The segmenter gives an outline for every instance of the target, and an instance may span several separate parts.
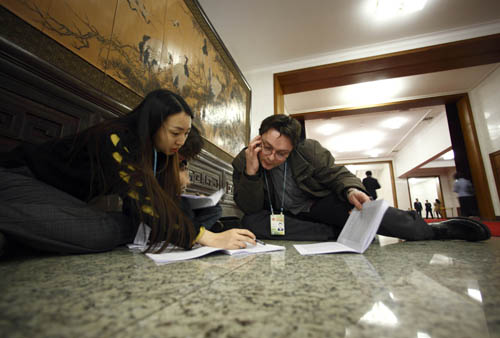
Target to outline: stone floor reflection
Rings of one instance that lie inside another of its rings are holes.
[[[190,261],[159,266],[143,255],[120,248],[112,252],[94,255],[67,256],[29,255],[0,260],[0,336],[13,337],[138,337],[417,337],[500,337],[500,238],[493,238],[487,242],[439,241],[405,242],[395,239],[379,237],[364,254],[342,254],[302,256],[292,247],[297,242],[271,242],[286,246],[287,251],[241,257],[216,254]]]

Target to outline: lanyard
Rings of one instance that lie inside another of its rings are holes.
[[[157,161],[157,151],[155,147],[154,149],[154,167],[153,165],[154,176],[156,177]]]
[[[281,215],[283,212],[284,208],[285,194],[286,180],[287,162],[285,162],[284,171],[284,175],[283,194],[281,210]],[[267,189],[269,201],[270,203],[271,213],[274,214],[274,212],[271,198],[270,191],[267,178],[266,171],[264,171],[264,175]]]

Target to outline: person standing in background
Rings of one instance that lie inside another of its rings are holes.
[[[419,214],[421,218],[422,216],[422,206],[421,202],[419,202],[418,198],[416,198],[414,204],[414,208],[418,214]]]
[[[479,214],[473,186],[470,180],[464,177],[464,175],[458,172],[454,174],[455,181],[453,191],[457,193],[460,205],[460,215],[468,217],[471,216],[478,216]]]
[[[366,177],[364,178],[362,182],[372,199],[375,200],[377,199],[377,195],[376,190],[381,188],[380,184],[379,184],[378,180],[372,177],[372,172],[370,171],[366,171]]]
[[[429,212],[431,217],[431,218],[435,218],[433,217],[432,208],[432,204],[427,200],[426,199],[425,206],[426,214],[426,218],[429,218]]]
[[[443,218],[443,216],[441,210],[441,203],[439,199],[435,199],[434,206],[434,211],[437,219],[438,218]]]

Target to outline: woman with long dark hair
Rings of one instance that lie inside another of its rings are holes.
[[[235,229],[220,233],[213,233],[205,229],[201,223],[187,217],[179,197],[180,188],[178,151],[184,144],[191,129],[193,113],[183,98],[169,90],[161,89],[149,93],[139,105],[127,116],[106,121],[75,135],[50,141],[39,145],[23,144],[7,154],[2,154],[0,161],[0,237],[45,251],[65,253],[89,253],[109,250],[132,241],[140,223],[146,223],[151,229],[148,252],[161,252],[169,243],[189,249],[195,243],[229,249],[243,248],[248,243],[255,244],[255,237],[249,230]],[[124,212],[105,212],[94,208],[87,203],[97,197],[118,194],[124,202]]]

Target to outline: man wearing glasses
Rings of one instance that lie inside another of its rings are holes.
[[[361,209],[363,204],[370,199],[361,181],[343,166],[335,165],[333,155],[318,142],[310,139],[300,140],[301,127],[298,121],[285,115],[272,115],[262,121],[258,135],[237,156],[232,162],[233,168],[234,198],[236,203],[245,214],[242,220],[243,225],[255,234],[258,238],[296,240],[328,240],[337,238],[349,215],[350,210],[354,207]],[[377,234],[409,240],[458,239],[473,241],[486,240],[491,236],[488,228],[480,222],[474,220],[458,218],[429,225],[414,212],[388,207]]]

